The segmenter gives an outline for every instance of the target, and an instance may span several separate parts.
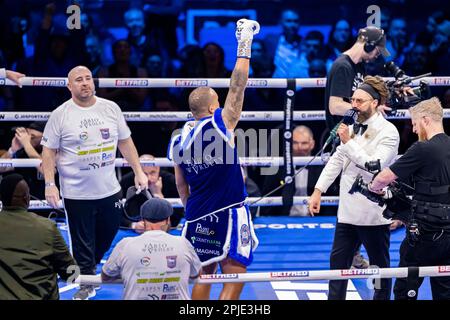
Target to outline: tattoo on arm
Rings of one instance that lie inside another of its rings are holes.
[[[248,78],[248,74],[249,64],[248,59],[239,59],[233,72],[231,78],[230,87],[225,103],[223,114],[224,119],[228,129],[234,129],[236,126],[240,118],[242,110],[244,97],[244,92],[247,84]],[[244,60],[242,62],[239,60]]]

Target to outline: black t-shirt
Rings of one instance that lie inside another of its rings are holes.
[[[329,110],[329,102],[330,96],[334,96],[338,97],[347,98],[351,97],[353,93],[363,81],[365,74],[365,68],[364,63],[355,64],[348,55],[343,54],[336,59],[332,65],[327,77],[325,92],[325,100],[324,107],[325,105],[327,127],[331,130],[343,118],[340,116],[332,116]]]
[[[389,167],[402,181],[408,181],[411,177],[414,184],[423,183],[430,183],[431,186],[436,187],[450,185],[450,137],[443,133],[436,135],[429,140],[414,143],[399,160]],[[450,204],[450,191],[445,194],[434,195],[430,195],[419,193],[414,193],[414,199],[421,201]]]

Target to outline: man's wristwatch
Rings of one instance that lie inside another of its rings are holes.
[[[57,185],[53,182],[46,182],[45,184],[45,188],[53,186],[55,186]]]

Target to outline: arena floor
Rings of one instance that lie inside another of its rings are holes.
[[[254,223],[260,244],[255,253],[253,263],[249,268],[249,272],[287,271],[298,270],[327,270],[329,266],[329,259],[336,219],[335,217],[316,217],[312,218],[290,217],[261,217],[255,219]],[[263,282],[247,283],[240,298],[246,300],[325,300],[327,296],[327,281],[278,281],[276,282]],[[368,288],[366,279],[349,280],[347,300],[371,300],[372,290]],[[92,300],[116,300],[121,299],[122,291],[122,285],[103,285]],[[401,229],[392,232],[390,251],[392,268],[398,266],[400,244],[404,236],[405,228]],[[70,299],[77,289],[77,285],[67,286],[65,282],[60,282],[61,299],[65,300]],[[431,300],[430,282],[426,278],[419,292],[419,300]],[[126,230],[120,230],[114,241],[113,246],[124,237],[137,235],[133,232]],[[211,299],[217,299],[222,285],[213,285]],[[60,228],[67,240],[67,228],[61,223]],[[362,252],[365,257],[368,257],[363,248]],[[98,273],[102,266],[98,265]],[[179,234],[178,230],[173,232]],[[109,256],[109,251],[105,256]]]

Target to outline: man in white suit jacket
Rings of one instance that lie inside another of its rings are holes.
[[[377,106],[384,103],[388,95],[387,88],[381,78],[368,76],[352,96],[352,107],[359,112],[357,121],[354,125],[348,126],[341,124],[337,132],[341,140],[341,144],[328,162],[321,174],[316,184],[315,189],[309,200],[309,209],[312,215],[320,210],[321,194],[326,191],[340,173],[340,197],[335,234],[330,259],[330,269],[350,269],[354,253],[361,241],[367,251],[371,265],[386,268],[390,266],[389,247],[390,235],[389,226],[391,221],[383,218],[382,213],[384,208],[380,207],[359,193],[349,194],[350,189],[357,175],[361,174],[366,181],[373,179],[371,174],[357,167],[357,165],[364,168],[368,161],[380,160],[381,168],[389,166],[397,157],[399,142],[399,133],[395,126],[384,118],[377,110]],[[334,300],[345,299],[347,285],[347,281],[329,281],[329,299]],[[391,287],[391,279],[384,279],[375,284],[374,299],[386,300],[390,299]]]

